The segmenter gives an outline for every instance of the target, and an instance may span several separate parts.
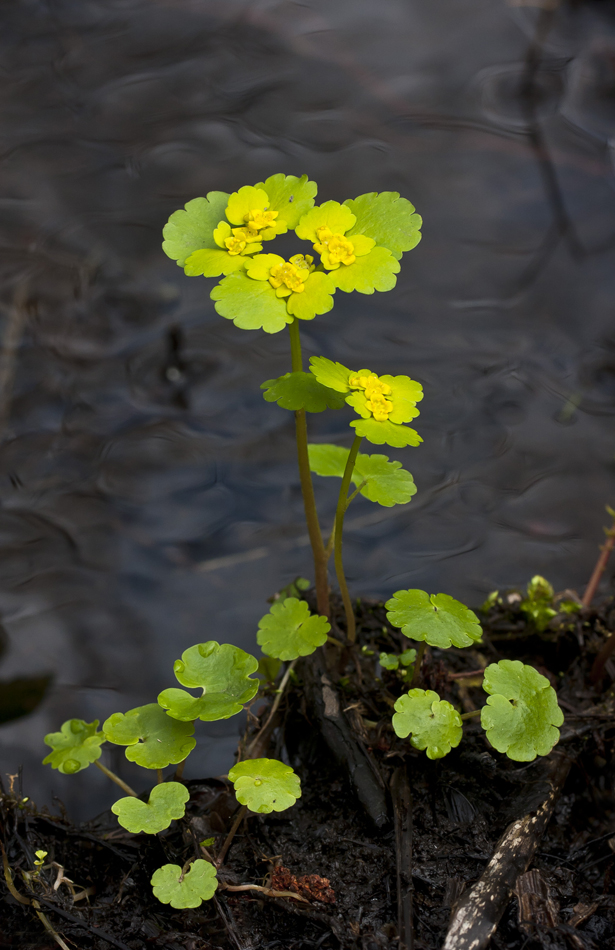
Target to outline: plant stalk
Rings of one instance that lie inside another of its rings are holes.
[[[421,641],[419,644],[415,660],[413,676],[411,683],[411,688],[417,687],[420,680],[420,673],[423,659],[426,647],[426,641]]]
[[[216,866],[219,868],[222,864],[235,835],[239,827],[247,812],[247,806],[243,805],[240,809],[238,814],[234,822],[220,851],[216,857]]]
[[[605,529],[605,533],[608,537],[605,543],[600,549],[600,553],[593,572],[582,599],[582,603],[585,608],[589,607],[594,597],[603,573],[605,569],[612,551],[615,545],[615,515],[613,515],[613,524],[609,529]],[[607,507],[609,514],[613,511]]]
[[[473,711],[462,714],[459,715],[462,720],[466,720],[477,716],[481,714],[481,709],[478,709]]]
[[[266,730],[271,722],[281,702],[285,689],[298,658],[295,658],[288,666],[277,690],[277,693],[267,718],[256,737],[250,745],[246,753],[246,758],[251,758],[253,751],[262,735]]]
[[[295,410],[296,437],[299,471],[305,512],[306,524],[313,554],[318,614],[325,616],[330,616],[329,594],[327,572],[327,560],[317,512],[309,462],[306,410]],[[298,322],[295,318],[289,327],[292,367],[292,372],[303,372],[303,363]]]
[[[138,797],[137,793],[112,771],[108,769],[98,761],[94,761],[94,765],[98,767],[103,773],[129,795],[136,798]]]
[[[351,478],[359,448],[363,437],[355,436],[348,458],[342,479],[336,512],[335,525],[334,559],[336,574],[343,601],[346,618],[347,632],[347,639],[349,643],[354,643],[356,638],[356,626],[353,606],[349,594],[343,567],[342,552],[343,526],[345,513],[349,503],[348,494]]]

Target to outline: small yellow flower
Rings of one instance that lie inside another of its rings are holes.
[[[305,280],[314,268],[312,264],[313,258],[308,255],[296,254],[289,261],[274,265],[269,271],[269,282],[276,290],[276,296],[287,296],[291,293],[302,293],[305,288]]]
[[[349,265],[355,262],[356,258],[354,244],[340,233],[333,233],[328,226],[324,226],[317,229],[317,234],[318,242],[314,244],[315,250],[320,254],[323,265],[329,269],[337,268],[340,264]]]
[[[279,212],[275,211],[257,209],[253,209],[243,216],[247,227],[250,231],[257,232],[263,229],[271,227],[273,223],[278,216]]]
[[[386,421],[394,407],[393,402],[385,397],[391,394],[392,390],[391,386],[374,374],[364,375],[354,374],[349,377],[348,384],[351,389],[363,389],[365,393],[365,406],[377,421]]]

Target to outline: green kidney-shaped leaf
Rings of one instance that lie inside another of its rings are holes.
[[[294,319],[288,312],[285,300],[276,296],[275,290],[268,281],[250,279],[244,272],[240,271],[224,278],[213,289],[210,295],[215,302],[215,309],[222,316],[233,321],[237,327],[244,329],[263,329],[264,332],[272,334],[280,331]]]
[[[286,298],[288,312],[299,319],[310,320],[316,316],[329,312],[334,306],[333,294],[335,293],[335,285],[328,274],[317,271],[310,274],[305,281],[304,291],[300,293],[293,293]]]
[[[356,291],[365,294],[373,294],[375,290],[381,292],[391,290],[396,284],[396,275],[400,270],[399,262],[386,247],[374,247],[367,255],[356,258],[355,262],[349,265],[343,265],[329,273],[335,287],[345,292]]]
[[[307,656],[314,652],[317,647],[325,643],[331,626],[326,617],[315,615],[310,613],[307,603],[296,598],[287,598],[283,601],[278,601],[272,604],[270,611],[259,622],[257,642],[265,654],[283,660],[293,660],[300,656]]]
[[[130,710],[126,714],[116,713],[109,717],[103,725],[103,731],[106,739],[116,744],[128,746],[125,753],[127,759],[145,768],[158,769],[183,761],[196,745],[196,741],[192,736],[195,728],[191,722],[181,722],[170,718],[156,702]]]
[[[44,742],[53,750],[43,759],[43,764],[49,764],[64,774],[74,774],[86,768],[100,758],[101,752],[101,746],[105,741],[105,735],[96,731],[100,720],[95,720],[91,723],[76,719],[71,719],[62,724],[60,732],[47,734],[44,738]]]
[[[418,750],[426,750],[427,757],[431,759],[443,758],[453,748],[458,746],[462,736],[462,721],[459,714],[449,702],[440,699],[439,695],[432,690],[412,689],[396,701],[394,707],[396,711],[392,719],[394,730],[399,737],[404,738],[411,734],[411,744]]]
[[[295,176],[285,176],[282,172],[269,177],[265,182],[257,183],[255,187],[263,190],[267,193],[269,200],[269,210],[278,212],[278,218],[285,221],[289,229],[294,229],[302,215],[314,206],[314,199],[317,193],[317,184],[309,180],[307,174],[299,178]]]
[[[182,818],[185,812],[185,805],[191,795],[184,785],[177,782],[167,782],[155,786],[151,791],[148,804],[132,796],[120,799],[111,806],[111,810],[118,818],[119,824],[131,833],[141,833],[156,834],[170,826],[172,820]]]
[[[208,900],[212,898],[218,886],[216,870],[212,864],[202,859],[197,859],[190,866],[184,874],[180,865],[168,864],[157,869],[152,876],[151,881],[154,896],[162,903],[168,904],[177,909],[198,908],[204,900]]]
[[[516,761],[532,761],[538,755],[547,755],[559,740],[559,727],[565,719],[557,701],[557,695],[547,679],[532,667],[517,660],[502,660],[488,666],[485,671],[483,687],[487,693],[491,694],[481,712],[481,723],[493,748]]]
[[[356,420],[349,424],[355,429],[356,435],[364,437],[370,442],[378,445],[387,444],[393,447],[418,446],[423,440],[415,430],[407,426],[393,423],[389,420],[379,421],[373,418]]]
[[[269,402],[276,402],[282,408],[293,410],[303,409],[315,413],[321,412],[328,408],[339,409],[345,405],[345,399],[341,394],[320,384],[316,379],[313,374],[304,372],[295,372],[264,382],[260,387],[265,390],[264,399]]]
[[[252,811],[258,813],[269,813],[273,811],[283,811],[292,806],[301,795],[300,780],[291,767],[273,759],[262,758],[260,759],[248,759],[237,764],[229,772],[229,779],[233,783],[238,801]]]
[[[470,646],[481,639],[482,631],[475,613],[458,601],[446,594],[429,595],[423,591],[415,589],[397,591],[386,604],[388,620],[395,626],[401,628],[405,636],[417,641],[424,641],[431,646],[446,649],[452,645],[458,648]]]
[[[202,688],[202,695],[196,698],[183,690],[172,688],[164,690],[158,697],[158,702],[171,718],[186,721],[198,719],[212,721],[229,718],[242,710],[244,704],[250,701],[258,690],[258,680],[249,678],[258,668],[258,662],[255,657],[230,644],[218,644],[215,640],[193,646],[184,652],[181,659],[174,663],[174,672],[179,682],[187,688]]]
[[[396,192],[362,194],[355,199],[348,199],[344,203],[356,217],[356,222],[346,236],[351,239],[353,234],[362,234],[372,238],[378,245],[389,249],[395,257],[399,260],[404,252],[411,250],[418,244],[421,238],[420,230],[422,221],[411,203]]]
[[[334,362],[324,357],[310,357],[310,370],[321,384],[338,392],[343,393],[349,393],[349,379],[352,374],[350,370],[338,362]],[[362,375],[370,375],[370,371],[364,370],[359,372]]]
[[[190,255],[198,250],[207,248],[218,249],[213,237],[213,231],[218,227],[218,223],[225,218],[225,209],[229,198],[228,194],[221,192],[209,192],[206,198],[198,197],[186,203],[185,210],[174,211],[163,230],[164,242],[162,246],[165,253],[182,268]]]
[[[367,483],[360,489],[360,493],[371,501],[386,507],[391,507],[397,504],[406,504],[417,491],[411,474],[402,468],[400,462],[388,460],[386,456],[377,454],[373,455],[358,453],[351,480],[357,486]],[[342,477],[346,466],[349,450],[338,446],[326,444],[310,444],[308,448],[310,467],[317,475]]]

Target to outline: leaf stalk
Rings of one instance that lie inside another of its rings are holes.
[[[349,503],[348,492],[357,455],[362,441],[362,437],[355,436],[347,461],[342,480],[337,504],[335,524],[334,559],[336,574],[343,601],[346,618],[347,638],[349,643],[354,643],[356,638],[356,626],[353,606],[349,594],[344,571],[342,555],[342,547],[344,516]]]
[[[138,797],[137,793],[118,776],[99,762],[95,760],[94,765],[98,767],[103,773],[129,795],[136,798]]]

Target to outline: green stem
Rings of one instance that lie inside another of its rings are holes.
[[[137,798],[137,793],[114,773],[103,765],[98,760],[93,763],[109,778],[116,784],[131,796]]]
[[[336,512],[335,525],[334,558],[337,579],[342,596],[346,618],[347,632],[347,639],[351,644],[356,640],[356,629],[354,611],[348,590],[343,567],[342,552],[343,526],[345,513],[348,506],[348,492],[355,463],[359,448],[363,437],[355,436],[348,458],[342,479]]]
[[[411,683],[411,688],[416,688],[420,680],[420,672],[426,646],[426,641],[421,641],[418,648],[415,660],[413,677]]]
[[[469,719],[477,716],[481,714],[481,709],[478,709],[467,713],[461,714],[460,718],[463,720]]]
[[[299,470],[307,528],[313,554],[318,614],[329,617],[330,612],[327,570],[327,558],[319,524],[309,462],[306,411],[302,409],[295,411],[296,435]],[[295,318],[289,326],[291,348],[292,372],[302,372],[303,365],[298,322]]]

